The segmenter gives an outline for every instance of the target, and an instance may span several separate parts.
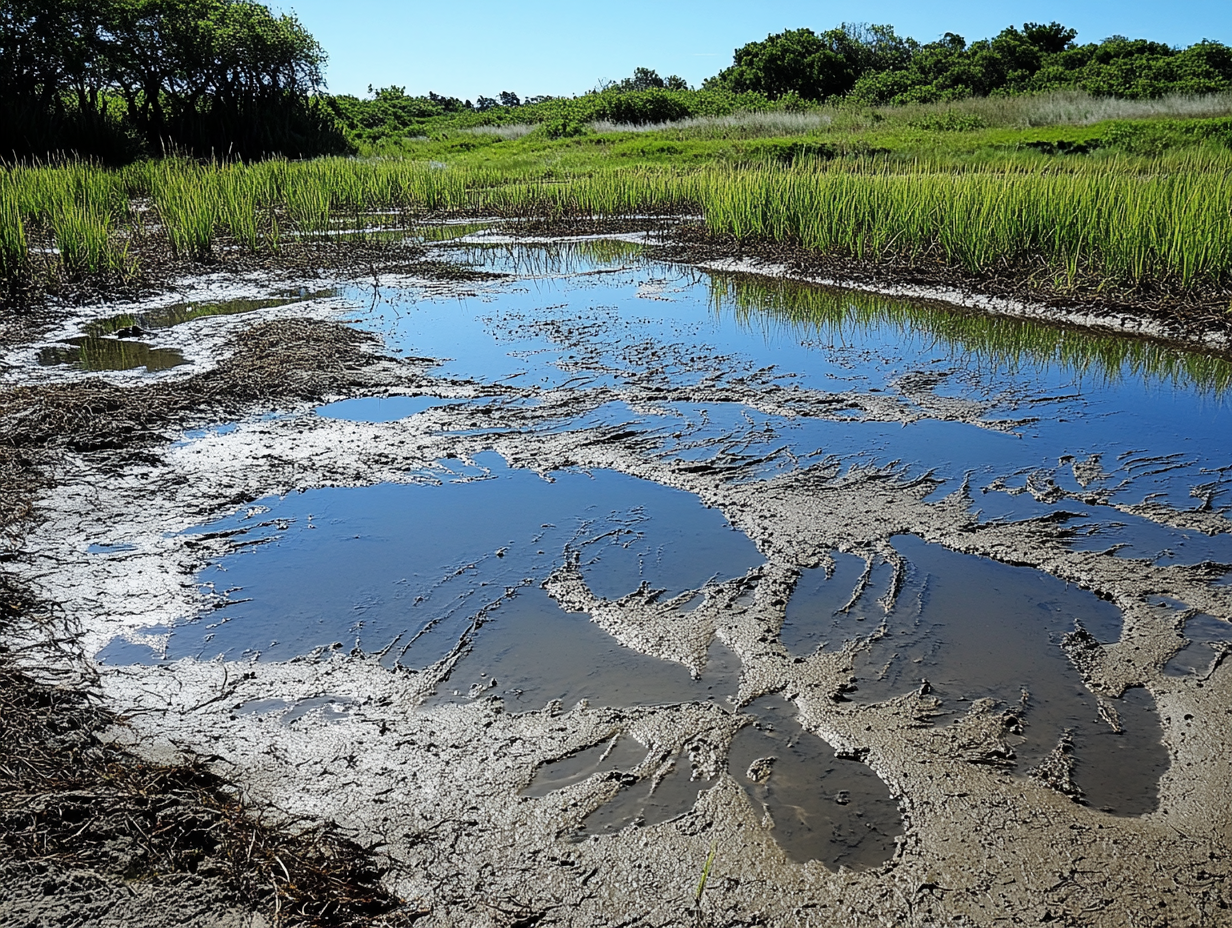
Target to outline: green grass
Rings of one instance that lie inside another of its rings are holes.
[[[0,277],[15,283],[25,280],[28,276],[30,257],[24,222],[17,194],[10,183],[0,183]]]

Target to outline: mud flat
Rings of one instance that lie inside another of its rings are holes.
[[[1219,925],[1228,922],[1232,675],[1225,660],[1232,609],[1227,375],[1218,358],[1058,341],[1045,334],[924,323],[866,304],[808,316],[693,267],[654,263],[636,243],[442,244],[440,257],[508,276],[448,287],[401,276],[285,304],[184,319],[142,342],[184,358],[162,372],[85,372],[76,358],[38,365],[51,340],[14,349],[7,359],[10,423],[62,393],[110,398],[72,428],[125,441],[39,441],[36,515],[15,538],[4,569],[57,610],[40,632],[72,641],[78,674],[95,676],[105,706],[126,718],[107,733],[118,748],[154,762],[197,761],[286,822],[333,823],[372,855],[403,919],[426,925],[594,924]],[[35,921],[51,902],[10,877],[8,910]],[[269,337],[299,333],[295,371],[283,371]],[[90,322],[85,313],[53,338],[75,338]],[[250,282],[229,298],[275,299]],[[253,352],[279,376],[256,380]]]

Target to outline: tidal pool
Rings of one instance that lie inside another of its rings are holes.
[[[1079,630],[1108,645],[1122,637],[1122,611],[1106,599],[1030,565],[1004,563],[923,541],[910,523],[891,529],[879,547],[857,531],[832,541],[826,565],[732,528],[740,519],[713,502],[734,485],[771,493],[776,478],[826,467],[838,479],[878,471],[902,480],[936,480],[927,504],[969,493],[975,526],[1062,526],[1067,552],[1135,558],[1151,568],[1232,561],[1232,538],[1220,518],[1228,499],[1230,363],[1158,345],[810,287],[654,263],[625,242],[564,247],[444,245],[440,253],[511,276],[460,297],[415,290],[351,291],[357,323],[398,355],[436,359],[427,377],[485,389],[485,400],[457,401],[435,395],[355,397],[315,408],[304,429],[367,427],[366,443],[426,441],[416,419],[443,423],[430,438],[457,443],[456,454],[395,482],[331,487],[318,475],[285,495],[266,496],[186,534],[227,541],[227,551],[199,573],[213,608],[157,631],[167,636],[161,652],[117,640],[99,655],[110,664],[182,658],[279,661],[336,647],[380,656],[387,665],[445,669],[422,710],[495,699],[511,714],[579,704],[626,707],[706,702],[754,718],[734,737],[725,773],[698,780],[683,755],[659,778],[633,774],[647,752],[626,733],[540,766],[524,795],[538,798],[613,771],[629,776],[617,795],[588,816],[575,838],[591,838],[684,815],[719,776],[732,776],[789,858],[861,869],[890,861],[903,828],[897,802],[872,769],[798,726],[794,704],[780,691],[760,692],[741,706],[742,658],[711,630],[701,671],[610,635],[590,613],[564,610],[542,586],[563,565],[576,564],[589,591],[606,605],[656,590],[661,637],[683,634],[716,586],[751,578],[774,557],[797,577],[767,648],[782,646],[795,661],[853,648],[853,684],[841,698],[870,707],[922,691],[939,701],[932,726],[955,725],[980,699],[1016,715],[1011,774],[1022,778],[1065,744],[1080,799],[1096,810],[1128,817],[1152,812],[1168,759],[1153,696],[1139,684],[1118,695],[1096,695],[1061,645]],[[1168,664],[1169,675],[1201,674],[1225,649],[1230,616],[1201,616],[1185,622],[1186,646]],[[569,461],[568,438],[574,434],[612,446],[611,466],[578,467]],[[705,472],[714,479],[711,500],[670,485],[676,476]],[[542,466],[534,456],[548,446],[567,448]],[[238,442],[243,431],[188,439]]]

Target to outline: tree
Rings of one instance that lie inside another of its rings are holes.
[[[847,94],[860,76],[871,70],[906,66],[919,46],[914,41],[898,37],[891,26],[845,24],[819,34],[808,28],[786,31],[746,45],[735,51],[733,65],[708,82],[707,86],[721,87],[736,92],[757,92],[776,100],[787,93],[807,100],[816,101]]]
[[[0,0],[0,93],[8,115],[24,107],[23,119],[6,119],[4,145],[16,154],[44,154],[53,148],[75,147],[83,153],[97,153],[98,145],[74,145],[72,127],[109,121],[109,131],[136,134],[150,153],[171,145],[205,154],[230,151],[255,156],[275,152],[296,155],[345,147],[345,141],[313,97],[323,86],[324,51],[293,15],[276,15],[256,0]],[[23,131],[41,122],[59,127],[38,143]],[[108,101],[114,100],[121,104],[118,119]]]

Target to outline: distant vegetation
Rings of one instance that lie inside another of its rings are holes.
[[[726,116],[742,111],[807,110],[822,106],[857,110],[874,106],[952,103],[966,99],[1075,91],[1098,97],[1144,100],[1170,95],[1202,96],[1232,91],[1232,47],[1205,41],[1181,50],[1157,42],[1114,36],[1097,43],[1077,44],[1075,31],[1055,23],[1008,27],[993,38],[970,42],[952,32],[929,44],[898,36],[891,25],[845,25],[819,33],[807,28],[786,31],[736,49],[732,65],[692,90],[677,76],[662,78],[651,69],[638,68],[629,79],[608,83],[580,96],[523,100],[510,91],[472,101],[437,95],[409,96],[401,86],[372,90],[369,100],[346,95],[329,98],[329,105],[354,141],[363,146],[394,137],[430,136],[447,130],[518,123],[537,126],[551,139],[585,134],[596,123],[639,125]]]
[[[208,157],[285,155],[294,157],[350,150],[335,120],[311,96],[323,86],[324,51],[293,16],[277,15],[253,0],[1,0],[0,5],[0,156],[45,158],[56,151],[118,162],[173,151]]]
[[[65,153],[119,163],[170,152],[208,158],[309,157],[324,154],[395,154],[399,143],[466,130],[485,130],[491,139],[515,139],[532,132],[549,140],[581,137],[597,131],[723,119],[748,113],[861,112],[884,106],[953,105],[962,101],[1068,91],[1099,98],[1141,100],[1232,92],[1232,48],[1208,40],[1184,49],[1118,36],[1078,45],[1075,31],[1056,23],[1008,27],[992,38],[969,42],[952,32],[929,44],[900,36],[888,25],[847,24],[820,32],[805,28],[775,34],[736,49],[731,65],[693,89],[681,78],[640,66],[628,77],[571,97],[522,97],[507,89],[472,101],[439,94],[413,95],[398,86],[371,88],[366,98],[324,93],[325,52],[294,16],[274,13],[257,0],[0,0],[0,156],[19,159]],[[951,121],[916,128],[948,130],[981,127]]]

